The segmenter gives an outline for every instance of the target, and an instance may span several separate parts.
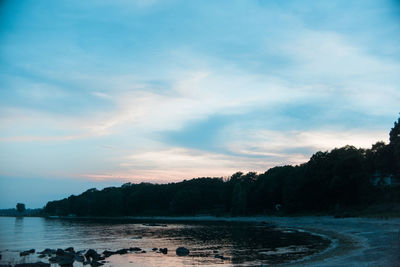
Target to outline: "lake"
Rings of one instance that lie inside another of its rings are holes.
[[[114,220],[39,218],[27,217],[23,218],[7,217],[0,217],[0,253],[2,257],[0,264],[7,264],[26,263],[39,261],[48,262],[48,258],[38,259],[36,253],[21,257],[18,253],[25,250],[34,249],[38,252],[46,248],[56,249],[61,248],[74,247],[75,251],[93,249],[100,253],[106,250],[114,250],[133,247],[140,247],[144,252],[133,252],[123,255],[114,255],[106,259],[105,266],[138,266],[142,267],[151,266],[218,266],[222,265],[231,266],[255,266],[295,262],[329,247],[331,241],[321,236],[312,234],[298,229],[277,227],[266,222],[262,223],[226,222],[190,222],[180,223],[176,222],[156,223],[140,221]],[[190,252],[189,256],[178,257],[174,251],[181,246],[188,248]],[[164,254],[152,248],[168,248],[168,253]],[[82,263],[75,262],[74,266],[82,266]],[[215,257],[218,253],[223,259]]]

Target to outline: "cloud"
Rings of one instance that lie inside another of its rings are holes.
[[[215,153],[199,150],[176,147],[162,149],[142,151],[126,157],[120,164],[120,170],[112,173],[106,171],[93,174],[84,174],[83,177],[98,179],[124,179],[132,181],[152,181],[161,182],[178,181],[185,178],[187,179],[195,177],[217,177],[228,176],[239,170],[244,171],[258,171],[262,172],[278,163],[270,158],[251,158],[228,155],[221,153]]]
[[[351,42],[351,36],[344,35],[336,32],[305,30],[296,36],[289,42],[280,46],[281,52],[292,59],[293,63],[291,67],[288,71],[292,77],[293,81],[310,86],[316,83],[316,82],[324,86],[319,89],[326,92],[331,99],[341,99],[343,104],[350,105],[349,109],[360,111],[366,114],[388,114],[396,112],[400,98],[399,76],[400,70],[400,65],[398,61],[393,58],[383,57],[378,54],[369,52],[367,48],[355,44]]]
[[[98,92],[94,91],[96,92],[92,92],[93,95],[100,98],[106,99],[110,99],[111,97],[110,95],[102,92]]]
[[[235,132],[228,142],[228,148],[230,151],[243,156],[247,155],[268,156],[275,158],[275,161],[281,160],[282,162],[298,164],[307,161],[309,156],[318,151],[325,151],[341,147],[348,145],[352,145],[359,148],[368,148],[378,141],[388,141],[388,136],[387,132],[379,131],[348,130],[324,131],[319,130],[307,131],[273,131],[263,130],[245,131],[237,128]]]
[[[7,174],[19,173],[22,164],[27,174],[48,175],[49,170],[68,166],[70,175],[95,179],[141,179],[163,181],[200,176],[215,176],[228,175],[238,170],[263,171],[274,165],[302,163],[316,150],[326,150],[349,144],[365,147],[381,139],[387,140],[386,134],[397,114],[400,101],[400,64],[396,51],[396,27],[385,27],[384,44],[394,49],[376,52],[382,48],[380,39],[360,36],[358,29],[369,32],[370,27],[359,24],[357,30],[341,29],[334,20],[322,19],[317,21],[308,15],[316,10],[332,19],[346,11],[346,19],[353,19],[354,13],[329,4],[300,6],[295,3],[278,5],[267,3],[258,4],[241,2],[209,4],[150,1],[122,2],[99,2],[88,12],[89,2],[65,6],[61,21],[52,16],[59,13],[40,8],[21,8],[19,21],[4,38],[1,63],[5,71],[1,76],[0,141],[3,149],[2,166],[7,166]],[[366,21],[371,10],[365,9],[358,13]],[[40,152],[48,158],[38,161]],[[390,26],[390,21],[381,21],[383,26]],[[66,150],[73,159],[63,157]],[[49,10],[59,10],[58,3]],[[72,160],[66,165],[63,160]],[[16,152],[11,159],[10,152]]]
[[[307,162],[310,156],[317,151],[324,151],[350,144],[358,147],[367,148],[377,141],[382,140],[387,141],[387,133],[383,132],[341,131],[307,131],[303,132],[297,131],[284,132],[280,131],[252,131],[238,130],[233,134],[225,133],[226,140],[219,145],[226,148],[227,152],[213,152],[182,147],[169,147],[164,144],[160,144],[154,149],[143,149],[128,156],[120,158],[119,169],[113,172],[106,171],[92,174],[84,174],[83,177],[95,179],[116,179],[137,182],[141,181],[168,182],[197,177],[215,177],[228,176],[239,170],[244,172],[251,171],[263,172],[270,168],[275,166],[292,164],[296,165]]]

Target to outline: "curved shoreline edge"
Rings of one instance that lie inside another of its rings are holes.
[[[390,267],[395,266],[400,266],[400,218],[381,219],[373,218],[335,218],[328,216],[279,217],[271,216],[241,217],[218,217],[205,215],[201,216],[167,217],[163,216],[117,217],[46,217],[52,219],[90,220],[96,219],[101,220],[112,221],[120,223],[149,222],[149,221],[170,223],[187,222],[234,222],[263,223],[285,228],[291,228],[299,230],[303,230],[311,234],[322,236],[331,240],[332,244],[325,249],[294,262],[278,265],[281,266],[386,266]]]
[[[277,266],[285,266],[298,265],[311,264],[311,263],[316,261],[317,259],[322,257],[326,258],[330,256],[327,256],[329,252],[333,251],[338,248],[340,244],[339,240],[334,238],[331,236],[325,234],[321,234],[314,231],[316,230],[300,228],[292,228],[298,230],[300,229],[305,232],[309,233],[311,235],[318,236],[329,240],[331,243],[328,247],[323,250],[320,251],[304,257],[304,258],[288,263],[280,264]]]
[[[323,250],[307,256],[303,258],[293,262],[279,265],[280,266],[291,266],[295,265],[297,266],[301,265],[312,266],[320,266],[321,261],[325,261],[329,262],[329,258],[334,257],[341,255],[345,250],[347,254],[349,254],[356,249],[360,248],[360,244],[359,240],[355,240],[354,237],[344,236],[335,232],[330,232],[322,231],[325,233],[321,233],[321,229],[303,228],[296,228],[298,229],[302,229],[312,235],[316,235],[331,241],[331,244],[327,248]],[[347,244],[346,240],[352,240],[351,245]]]

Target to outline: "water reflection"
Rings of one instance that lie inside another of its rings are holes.
[[[318,236],[314,236],[301,231],[280,229],[271,226],[248,223],[187,223],[183,224],[175,223],[164,226],[151,226],[136,222],[131,223],[99,220],[68,220],[37,218],[4,218],[0,219],[0,250],[22,251],[27,249],[34,248],[38,251],[47,248],[64,248],[72,246],[78,251],[93,248],[100,253],[105,250],[117,250],[123,248],[140,247],[147,253],[135,253],[123,255],[114,255],[107,259],[110,265],[117,266],[175,266],[198,265],[240,265],[271,264],[289,262],[326,248],[330,242]],[[174,250],[181,245],[191,250],[188,257],[177,257]],[[168,255],[151,250],[155,248],[168,248]],[[10,254],[0,262],[5,263],[15,256]],[[24,261],[18,257],[12,261]]]
[[[20,234],[24,231],[23,230],[24,217],[15,217],[14,232],[16,234]]]

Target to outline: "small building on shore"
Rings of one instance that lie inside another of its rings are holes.
[[[376,171],[372,176],[370,179],[371,184],[375,186],[380,186],[384,187],[387,186],[391,187],[396,186],[400,186],[400,177],[397,173],[397,175],[393,174],[383,174],[379,171]]]

